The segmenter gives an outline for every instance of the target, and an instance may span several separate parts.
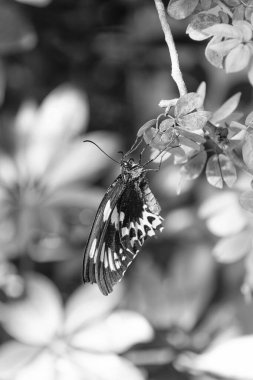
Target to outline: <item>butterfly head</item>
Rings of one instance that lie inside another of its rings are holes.
[[[125,179],[129,179],[130,178],[132,179],[139,178],[144,171],[142,165],[135,163],[134,159],[132,158],[125,160],[124,158],[121,160],[122,174]]]

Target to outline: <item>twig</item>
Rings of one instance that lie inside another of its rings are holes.
[[[219,5],[222,10],[226,13],[232,18],[233,16],[233,14],[227,5],[225,4],[220,0],[216,0],[217,5]]]
[[[162,1],[163,0],[154,0],[158,14],[161,25],[165,36],[165,40],[168,46],[171,60],[171,75],[177,86],[179,91],[180,96],[184,95],[187,93],[187,89],[181,72],[179,64],[178,55],[173,38],[170,27],[168,22],[166,13],[164,5]]]

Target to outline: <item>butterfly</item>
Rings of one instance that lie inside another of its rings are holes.
[[[126,160],[124,155],[121,161],[121,173],[107,190],[97,211],[84,253],[83,270],[83,278],[84,282],[96,283],[103,294],[107,295],[112,292],[113,286],[121,280],[128,267],[133,261],[147,238],[155,235],[157,231],[162,231],[163,227],[162,225],[163,219],[160,215],[161,209],[150,188],[145,174],[151,169],[145,169],[141,163],[135,163],[132,158]]]

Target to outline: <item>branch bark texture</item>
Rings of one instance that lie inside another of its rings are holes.
[[[169,23],[168,23],[166,11],[163,3],[162,0],[154,0],[155,4],[163,31],[164,32],[165,40],[169,49],[170,56],[171,60],[171,75],[177,86],[179,91],[180,96],[182,96],[186,94],[187,93],[187,89],[185,83],[183,79],[182,73],[180,69],[178,55],[175,45],[173,37],[171,31]]]

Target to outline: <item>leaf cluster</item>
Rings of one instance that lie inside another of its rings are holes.
[[[178,99],[164,100],[160,103],[165,108],[165,112],[156,119],[150,120],[141,127],[138,132],[138,137],[143,136],[146,143],[152,148],[154,152],[153,156],[159,156],[160,153],[163,159],[171,159],[175,165],[181,165],[181,174],[184,179],[190,180],[197,179],[205,168],[207,181],[213,186],[220,189],[226,184],[229,187],[233,187],[237,180],[237,173],[238,169],[242,169],[251,174],[253,173],[253,113],[251,112],[246,118],[244,123],[236,121],[243,116],[235,111],[240,101],[240,92],[230,98],[218,109],[214,112],[204,110],[205,85],[203,83],[197,91],[184,95]],[[252,195],[251,192],[247,195],[243,193],[243,206],[247,209],[252,209]]]
[[[238,0],[228,1],[218,1],[212,0],[208,1],[194,0],[187,1],[185,0],[171,0],[168,6],[168,12],[170,16],[178,20],[183,19],[191,15],[192,17],[187,27],[186,32],[190,38],[196,41],[209,40],[205,50],[205,54],[208,61],[213,65],[218,68],[224,69],[226,73],[232,73],[247,69],[247,73],[249,81],[253,86],[253,66],[252,62],[253,48],[253,9],[251,1],[246,2]]]

